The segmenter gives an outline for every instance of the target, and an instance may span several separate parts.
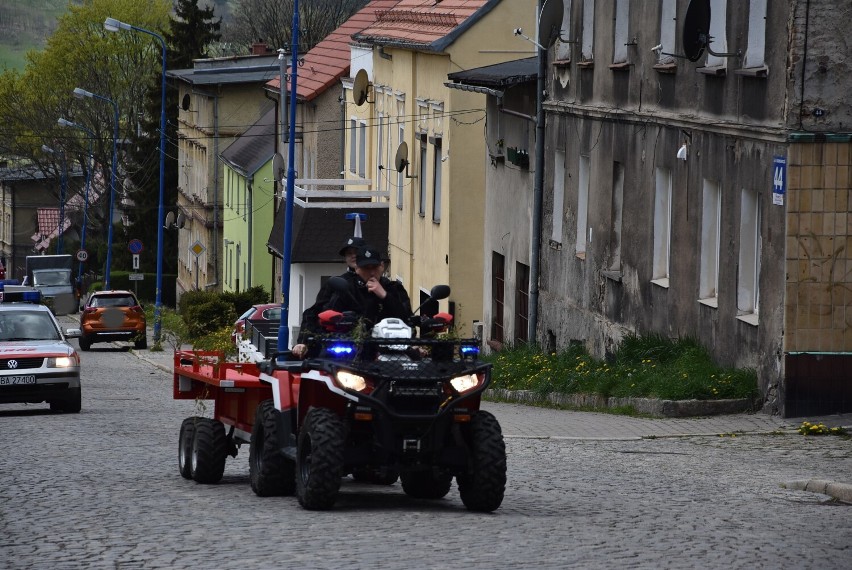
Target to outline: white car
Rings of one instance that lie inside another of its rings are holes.
[[[80,358],[74,347],[67,342],[66,338],[80,336],[80,329],[62,329],[50,309],[44,305],[25,302],[1,302],[0,307],[0,403],[50,403],[50,410],[77,413],[81,411]]]

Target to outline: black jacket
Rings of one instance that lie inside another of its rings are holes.
[[[392,281],[382,276],[380,281],[387,294],[385,299],[380,299],[375,295],[369,292],[364,282],[356,274],[355,279],[351,280],[348,290],[341,292],[334,292],[324,309],[329,309],[342,312],[347,311],[353,311],[367,320],[369,325],[373,325],[385,318],[394,318],[407,319],[411,316],[412,312],[409,296],[403,285],[397,281]]]

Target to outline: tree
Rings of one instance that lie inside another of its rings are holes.
[[[129,177],[133,184],[129,196],[133,206],[128,212],[130,237],[142,240],[153,248],[157,242],[158,225],[150,222],[157,219],[159,207],[159,179],[161,91],[161,71],[151,80],[138,136],[134,136],[129,153],[129,160],[134,166],[129,172]],[[214,10],[210,8],[199,9],[198,0],[177,0],[175,4],[175,17],[171,18],[168,30],[164,35],[167,45],[167,69],[172,70],[190,68],[193,60],[204,56],[210,44],[219,40],[221,20],[214,20]],[[164,196],[164,208],[172,210],[177,201],[178,172],[176,135],[178,115],[178,90],[166,87],[166,150]],[[177,236],[175,232],[165,231],[163,235],[163,272],[175,273],[177,269]]]
[[[233,6],[233,23],[227,26],[223,34],[225,41],[242,45],[248,47],[256,41],[264,41],[271,47],[289,49],[292,42],[292,20],[294,0],[236,0]],[[300,12],[299,49],[300,53],[306,52],[322,40],[343,23],[353,14],[365,6],[369,0],[301,0],[299,4]]]

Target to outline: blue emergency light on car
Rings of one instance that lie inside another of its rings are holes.
[[[20,302],[38,304],[42,302],[42,296],[41,291],[33,287],[29,287],[25,286],[4,284],[0,297],[0,301],[5,303]]]

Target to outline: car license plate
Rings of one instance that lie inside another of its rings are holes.
[[[16,375],[14,376],[4,376],[0,377],[0,385],[15,385],[36,384],[36,377],[33,375]]]

